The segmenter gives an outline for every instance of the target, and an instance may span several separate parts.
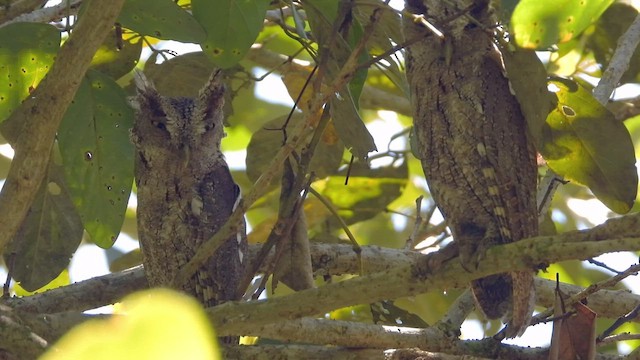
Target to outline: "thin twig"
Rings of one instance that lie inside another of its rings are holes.
[[[413,230],[406,242],[405,247],[406,250],[412,249],[419,234],[419,230],[420,230],[423,219],[421,215],[421,206],[424,196],[420,195],[416,200],[416,216]]]
[[[623,272],[603,281],[591,285],[580,292],[568,298],[564,303],[569,306],[582,300],[594,293],[600,290],[612,287],[628,276],[635,275],[640,269],[640,264],[635,264]],[[539,323],[548,321],[548,317],[552,315],[554,311],[553,307],[551,307],[546,310],[534,316],[531,322],[532,325]]]

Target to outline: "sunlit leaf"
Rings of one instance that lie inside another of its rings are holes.
[[[46,24],[32,23],[14,23],[0,28],[0,80],[0,122],[4,121],[14,109],[18,107],[21,103],[37,86],[52,65],[60,43],[60,33],[55,27]]]
[[[545,49],[554,44],[568,41],[574,38],[599,17],[614,0],[522,0],[517,5],[512,15],[510,25],[511,31],[514,35],[517,45],[524,48],[537,49]]]
[[[66,178],[73,201],[92,240],[98,245],[106,248],[112,245],[120,231],[133,181],[133,148],[129,140],[129,131],[133,122],[133,111],[128,105],[124,92],[112,79],[98,72],[90,71],[80,87],[61,124],[58,134],[59,145],[63,160]]]
[[[558,98],[558,105],[549,115],[547,121],[548,125],[543,133],[543,145],[539,150],[549,165],[554,171],[572,181],[587,185],[598,199],[615,212],[624,213],[629,211],[636,196],[638,181],[634,150],[628,131],[622,123],[616,120],[612,114],[595,100],[591,93],[572,81],[557,78],[548,82]]]
[[[71,283],[69,273],[67,269],[64,269],[58,276],[45,285],[33,291],[29,291],[24,288],[20,283],[15,283],[13,289],[16,295],[20,297],[25,296],[30,296],[35,294],[40,293],[53,289],[68,285]]]
[[[221,359],[214,332],[199,303],[186,295],[167,289],[154,289],[136,293],[125,298],[122,302],[121,313],[107,320],[91,320],[75,327],[56,343],[40,359],[44,360],[81,359],[111,360],[116,359],[127,360],[150,359],[175,359],[214,360]]]
[[[128,35],[124,39],[115,29],[107,37],[94,56],[91,63],[91,67],[110,76],[114,79],[118,79],[132,70],[139,60],[142,48],[142,42],[140,37]]]
[[[400,196],[407,183],[408,169],[404,161],[399,167],[391,167],[368,169],[359,162],[352,166],[349,179],[345,186],[345,176],[331,176],[325,183],[321,193],[331,201],[347,224],[352,224],[372,218],[385,210],[391,202]]]
[[[180,7],[172,0],[126,0],[119,16],[118,21],[124,27],[132,30],[142,35],[146,35],[161,39],[192,43],[200,43],[204,41],[206,37],[205,31],[199,23],[187,12]]]
[[[218,66],[222,68],[228,68],[238,63],[245,55],[257,37],[263,25],[263,22],[269,2],[268,0],[219,0],[215,1],[203,0],[192,0],[192,8],[194,16],[203,26],[207,35],[206,40],[201,43],[202,49],[212,60]]]

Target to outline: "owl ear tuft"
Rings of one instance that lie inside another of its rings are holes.
[[[225,85],[223,81],[223,75],[222,70],[216,68],[212,73],[208,80],[199,93],[197,101],[197,109],[202,112],[201,118],[205,119],[210,117],[217,112],[221,112],[224,104],[224,99]]]

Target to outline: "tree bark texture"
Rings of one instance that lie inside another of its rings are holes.
[[[503,74],[501,56],[494,43],[492,29],[496,25],[486,0],[442,2],[438,0],[406,0],[407,10],[416,15],[421,15],[443,33],[444,37],[439,37],[411,18],[406,18],[404,27],[406,38],[424,37],[407,48],[407,76],[410,83],[415,132],[423,169],[432,195],[452,232],[462,265],[471,272],[482,261],[484,252],[492,246],[511,242],[537,235],[537,225],[535,197],[537,174],[534,148],[526,132],[526,125],[517,100],[510,92],[508,80]],[[533,271],[494,275],[474,281],[471,286],[479,309],[489,318],[505,317],[509,324],[507,336],[520,336],[528,324],[534,306]]]

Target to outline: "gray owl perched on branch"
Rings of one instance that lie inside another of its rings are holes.
[[[432,195],[452,232],[463,266],[471,271],[483,260],[484,252],[494,246],[512,242],[537,235],[538,228],[535,195],[537,178],[536,153],[526,131],[526,124],[517,99],[510,92],[508,79],[504,77],[501,56],[494,44],[491,30],[496,22],[488,0],[459,0],[448,2],[436,0],[406,0],[407,11],[426,18],[438,25],[444,34],[442,39],[412,21],[404,21],[406,38],[421,38],[407,48],[407,75],[411,88],[415,131],[423,168]],[[534,304],[533,271],[519,271],[493,275],[473,281],[471,286],[479,309],[489,318],[504,318],[510,325],[505,335],[511,337],[521,335],[529,324]]]
[[[138,199],[137,218],[139,237],[144,258],[144,267],[150,286],[170,286],[177,272],[195,253],[198,247],[212,236],[226,221],[239,201],[240,191],[231,174],[220,148],[221,140],[224,136],[223,123],[224,86],[221,80],[221,73],[218,69],[211,76],[196,98],[173,98],[161,96],[141,72],[136,74],[139,108],[131,135],[136,151],[135,173]],[[236,300],[238,283],[246,268],[244,260],[247,248],[244,225],[240,232],[229,237],[190,281],[182,286],[183,291],[194,296],[207,308],[228,300]]]

